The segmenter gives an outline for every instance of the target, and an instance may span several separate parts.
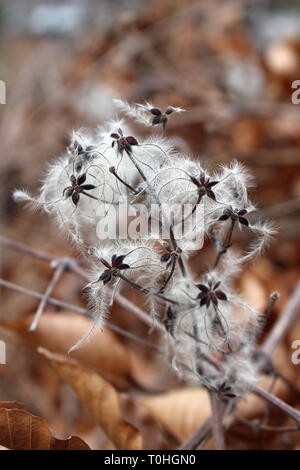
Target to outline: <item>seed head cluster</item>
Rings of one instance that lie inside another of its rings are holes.
[[[169,120],[185,110],[171,106],[163,110],[148,103],[132,105],[120,100],[114,100],[120,112],[138,123],[148,126],[160,134],[147,137],[138,136],[124,118],[109,122],[92,132],[82,128],[72,134],[70,144],[64,155],[56,159],[48,168],[38,195],[34,197],[24,190],[15,190],[15,200],[28,202],[35,208],[42,209],[54,217],[60,228],[67,233],[90,265],[91,280],[88,286],[94,328],[106,322],[116,294],[135,289],[146,299],[149,315],[164,326],[165,334],[161,341],[166,352],[164,356],[184,379],[216,391],[221,399],[226,400],[245,394],[258,378],[254,358],[254,341],[260,329],[262,315],[247,305],[233,287],[235,279],[244,263],[261,253],[273,233],[271,225],[265,221],[256,222],[255,208],[248,197],[248,191],[254,183],[246,168],[236,161],[213,169],[201,163],[201,158],[196,158],[180,151],[172,140],[166,137]],[[146,235],[101,238],[98,231],[99,225],[110,225],[125,199],[128,205],[128,220],[138,211],[136,227],[143,222],[150,227]],[[188,269],[190,255],[196,256],[199,248],[188,234],[177,239],[177,229],[189,225],[192,234],[213,242],[218,260],[209,267],[199,266],[197,276]],[[248,247],[239,252],[232,248],[235,231],[247,231]],[[221,367],[215,367],[214,362],[204,359],[219,356]],[[187,224],[201,212],[201,223]],[[151,230],[151,224],[156,217],[160,229]],[[155,217],[151,211],[153,204],[159,209]],[[74,346],[78,347],[90,336],[87,335]],[[171,217],[165,207],[175,207]],[[190,208],[183,213],[185,204]]]

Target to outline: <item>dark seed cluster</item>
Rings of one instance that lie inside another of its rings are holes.
[[[219,399],[222,400],[227,400],[231,398],[235,398],[237,395],[233,393],[233,390],[231,386],[225,381],[222,381],[217,387],[216,391]]]
[[[75,170],[76,172],[80,172],[85,162],[89,161],[93,157],[93,153],[96,149],[96,147],[92,145],[86,146],[81,145],[77,140],[74,140],[73,144],[70,145],[68,149],[75,158]]]
[[[151,114],[155,115],[154,116],[152,121],[152,125],[157,125],[162,123],[166,123],[168,120],[168,116],[172,114],[175,110],[173,107],[169,106],[164,112],[159,108],[154,108],[150,109]]]
[[[222,216],[220,216],[218,220],[221,221],[225,221],[231,218],[231,220],[236,221],[238,220],[240,224],[247,226],[249,226],[249,222],[245,216],[247,214],[247,210],[245,209],[238,210],[238,209],[233,210],[232,208],[226,208],[223,213]]]
[[[87,193],[85,192],[90,190],[95,189],[95,186],[91,184],[84,184],[86,180],[86,174],[83,174],[76,177],[75,175],[71,175],[70,179],[71,185],[71,186],[66,187],[63,192],[63,197],[64,195],[67,199],[71,197],[73,202],[76,207],[80,199],[80,195],[83,194],[89,197],[93,197]]]
[[[210,182],[210,178],[206,177],[205,173],[202,172],[197,180],[197,178],[196,177],[190,176],[191,181],[197,186],[199,194],[203,195],[207,195],[210,199],[216,200],[215,194],[214,193],[212,189],[215,185],[219,183],[218,181],[214,181]]]
[[[132,146],[134,146],[138,145],[138,143],[136,139],[132,136],[124,137],[122,129],[119,128],[117,132],[111,134],[111,138],[115,139],[112,142],[112,147],[118,146],[117,147],[117,152],[121,155],[123,155],[124,150],[129,156],[132,152]]]
[[[203,284],[196,284],[196,286],[200,291],[200,292],[197,297],[200,301],[200,306],[206,305],[206,307],[209,307],[211,302],[216,306],[218,305],[218,300],[227,301],[227,297],[225,293],[217,288],[220,286],[220,282],[217,282],[214,286],[212,282],[213,281],[209,281],[207,286]]]
[[[163,262],[167,262],[167,268],[172,264],[175,259],[179,257],[182,252],[182,250],[178,247],[177,246],[176,250],[172,250],[169,244],[170,243],[164,242],[163,245],[167,252],[162,255],[160,259],[162,263]]]
[[[102,263],[107,269],[105,269],[97,281],[101,281],[105,284],[107,284],[119,271],[128,269],[131,267],[127,264],[123,263],[126,255],[122,255],[116,256],[118,255],[114,254],[111,259],[110,263],[105,260],[106,259],[101,258],[100,260]]]

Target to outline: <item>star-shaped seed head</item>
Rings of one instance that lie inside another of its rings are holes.
[[[172,250],[170,246],[167,242],[163,242],[163,245],[166,250],[166,253],[162,254],[161,258],[160,259],[161,262],[167,262],[167,269],[174,261],[174,260],[178,258],[182,252],[181,248],[178,247],[174,250]]]
[[[245,216],[246,215],[248,211],[245,209],[237,210],[239,209],[226,208],[223,213],[219,218],[218,220],[221,221],[225,221],[231,218],[231,220],[236,221],[238,220],[240,224],[247,226],[249,226],[249,222]]]
[[[96,146],[90,145],[84,147],[83,145],[78,142],[79,141],[75,139],[72,144],[70,144],[69,148],[68,148],[74,156],[78,156],[82,155],[86,153],[90,153],[96,149]]]
[[[235,398],[237,396],[233,391],[232,387],[231,387],[225,380],[218,385],[217,384],[216,391],[217,395],[220,400],[226,401],[231,398]]]
[[[214,286],[211,280],[210,282],[209,280],[208,285],[200,284],[196,284],[196,286],[200,291],[200,292],[197,297],[200,301],[200,306],[206,305],[207,309],[209,307],[211,302],[216,306],[218,306],[218,302],[219,300],[223,301],[227,301],[227,297],[225,293],[221,290],[218,289],[220,285],[220,282],[217,282]]]
[[[76,177],[76,176],[72,174],[70,178],[71,186],[66,187],[63,192],[63,197],[64,195],[67,199],[71,197],[72,197],[72,200],[75,206],[77,206],[80,199],[80,194],[83,194],[89,197],[93,197],[92,196],[85,192],[96,188],[97,187],[91,184],[84,184],[86,180],[86,175],[85,173],[81,175],[80,175]]]
[[[106,267],[106,268],[101,275],[97,281],[101,281],[105,284],[104,285],[108,283],[112,278],[112,277],[117,275],[121,270],[125,270],[130,268],[129,264],[124,264],[123,262],[126,256],[127,255],[122,255],[116,256],[118,255],[114,254],[111,259],[110,263],[105,260],[106,259],[100,258],[101,263]]]
[[[84,146],[77,140],[75,139],[70,145],[67,149],[69,153],[71,153],[74,158],[75,156],[75,168],[74,168],[76,172],[80,172],[82,170],[83,164],[91,158],[93,157],[94,153],[92,153],[96,150],[96,146],[92,145]]]
[[[132,136],[124,137],[122,129],[119,128],[117,132],[111,134],[111,138],[115,139],[112,142],[112,147],[113,147],[117,146],[117,150],[118,154],[122,155],[124,151],[129,155],[132,153],[132,146],[138,145],[138,143],[136,139]]]
[[[168,116],[175,112],[179,112],[178,110],[181,108],[175,108],[171,106],[168,106],[164,113],[160,108],[152,108],[150,109],[150,113],[154,115],[152,122],[152,125],[157,125],[162,123],[166,123],[168,120]]]
[[[202,172],[199,178],[193,177],[195,176],[190,176],[190,178],[193,184],[197,186],[198,192],[201,196],[207,195],[210,199],[216,200],[216,198],[212,188],[220,182],[218,181],[210,181],[210,178],[206,176],[204,172]]]

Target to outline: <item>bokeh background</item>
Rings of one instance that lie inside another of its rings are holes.
[[[117,115],[111,99],[122,98],[135,102],[149,101],[162,108],[171,105],[184,107],[188,112],[174,117],[169,123],[168,134],[177,138],[178,145],[212,167],[236,158],[243,162],[254,174],[257,186],[251,193],[261,211],[261,218],[272,218],[279,232],[265,254],[245,268],[238,281],[238,286],[252,305],[265,310],[270,292],[278,290],[281,296],[268,323],[268,329],[280,314],[299,277],[300,255],[300,105],[292,104],[292,82],[300,79],[300,2],[296,1],[148,0],[71,0],[67,1],[11,0],[0,2],[0,77],[7,85],[6,105],[0,105],[1,235],[49,252],[53,255],[74,255],[68,243],[46,216],[19,207],[12,201],[11,194],[14,187],[26,187],[36,191],[47,161],[65,151],[72,128],[96,126]],[[0,400],[16,400],[24,403],[29,411],[43,417],[60,436],[76,434],[82,437],[94,448],[113,448],[99,427],[91,420],[67,385],[61,382],[34,350],[37,345],[49,347],[49,336],[59,338],[60,344],[51,348],[62,353],[68,349],[68,332],[75,317],[60,312],[66,324],[45,323],[42,330],[31,336],[26,333],[29,315],[37,309],[37,300],[1,288],[0,335],[7,343],[8,364],[0,367]],[[132,387],[133,380],[149,405],[141,419],[149,448],[172,448],[194,431],[205,418],[205,399],[199,410],[199,397],[190,389],[191,395],[171,397],[158,403],[143,394],[147,389],[163,391],[180,387],[179,381],[160,367],[155,356],[116,336],[112,340],[128,354],[131,381],[125,380],[112,359],[106,371],[115,386],[124,393],[123,407],[133,420]],[[1,253],[2,278],[40,292],[44,291],[52,274],[50,265],[4,247]],[[300,385],[299,367],[291,364],[292,341],[300,338],[300,320],[277,352],[277,365],[294,385]],[[54,296],[84,306],[81,280],[71,274],[65,274],[54,292]],[[253,431],[241,426],[228,434],[231,448],[256,448],[262,445]],[[112,322],[146,337],[145,327],[117,307],[112,314]],[[300,444],[299,432],[285,438],[271,434],[264,438],[264,448],[294,448]],[[213,260],[213,248],[208,245],[191,261],[196,276]],[[278,394],[299,408],[299,394],[280,384]],[[97,357],[97,342],[81,353],[79,359],[90,365],[92,357]],[[250,403],[247,416],[254,417],[263,411],[258,402]],[[249,242],[246,232],[234,240],[241,248]],[[45,317],[57,312],[49,305]],[[72,332],[72,338],[80,334],[80,325],[76,324],[77,332]],[[144,129],[136,127],[138,133],[145,133]],[[161,415],[169,407],[169,415]]]

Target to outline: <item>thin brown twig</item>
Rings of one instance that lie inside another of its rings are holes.
[[[210,392],[210,397],[212,416],[212,430],[214,445],[214,450],[225,450],[225,441],[223,427],[223,416],[224,406],[221,400],[218,399],[216,392]]]
[[[175,236],[172,224],[170,226],[170,239],[173,245],[174,250],[176,251],[178,247],[178,245]],[[179,256],[178,259],[178,263],[183,277],[187,277],[187,270],[185,265],[183,261],[181,256]]]
[[[297,426],[274,426],[266,424],[261,423],[260,421],[255,419],[251,421],[247,419],[236,414],[235,415],[235,419],[241,423],[244,424],[250,428],[255,432],[260,432],[261,430],[269,432],[283,433],[294,432],[300,432],[300,428]]]
[[[151,349],[157,352],[162,353],[162,351],[158,347],[147,341],[115,325],[109,324],[111,323],[106,323],[106,327],[111,330],[138,343]],[[23,287],[10,282],[0,278],[0,285],[2,286],[20,293],[26,295],[39,299],[43,299],[43,295],[37,292]],[[90,312],[82,308],[68,303],[51,297],[50,296],[47,300],[48,303],[57,307],[67,310],[74,311],[74,312],[85,316],[89,316]]]
[[[111,167],[109,170],[116,178],[119,181],[126,187],[134,194],[138,194],[138,191],[137,191],[128,183],[121,178],[117,173],[115,167]]]
[[[30,332],[33,332],[36,328],[38,324],[40,318],[47,304],[49,298],[64,271],[65,271],[65,265],[63,262],[59,262],[57,266],[50,281],[37,309],[36,313],[32,322],[29,329]]]
[[[0,236],[0,243],[1,245],[12,249],[29,255],[30,256],[46,261],[50,262],[55,260],[56,258],[52,255],[43,251],[32,248],[24,243],[18,242],[2,236]]]
[[[153,292],[150,290],[141,286],[124,275],[120,273],[119,272],[118,277],[127,283],[133,288],[137,290],[146,294],[151,294],[165,301],[174,305],[178,305],[178,302],[174,300],[169,298],[158,292]]]
[[[215,270],[218,265],[223,254],[224,255],[230,247],[231,245],[231,239],[232,237],[235,224],[235,220],[231,219],[231,222],[228,231],[222,244],[218,251],[215,263],[213,267]]]
[[[297,426],[279,426],[279,427],[268,425],[261,425],[261,429],[265,431],[281,433],[298,432],[300,432],[300,428]]]
[[[300,412],[269,392],[256,385],[252,388],[252,392],[269,403],[280,409],[286,414],[296,421],[297,424],[300,428]]]
[[[212,417],[209,417],[191,436],[182,443],[178,450],[193,450],[195,449],[200,450],[211,437],[212,435]],[[232,402],[229,402],[226,406],[223,412],[223,419],[231,412],[232,408]],[[231,423],[232,422],[228,422],[225,427],[226,427],[226,430]]]
[[[37,250],[22,243],[11,240],[0,235],[0,244],[41,260],[50,262],[54,261],[65,260],[65,258],[56,257],[47,253],[43,251]],[[117,304],[118,304],[129,312],[134,315],[145,324],[151,328],[153,327],[153,321],[148,314],[138,307],[135,304],[119,293],[115,293],[114,298]],[[85,280],[89,282],[90,278],[88,274],[80,265],[76,260],[72,258],[68,258],[69,262],[69,270],[75,273],[79,276]],[[165,331],[164,326],[158,321],[156,321],[154,327],[157,331],[163,332]],[[106,289],[110,292],[109,288]]]
[[[144,339],[139,337],[134,334],[127,331],[115,325],[106,322],[105,326],[112,331],[121,335],[152,350],[161,355],[165,355],[165,351],[157,346],[151,343]],[[28,289],[5,280],[0,277],[0,285],[25,295],[27,295],[35,298],[42,299],[43,295],[35,291]],[[47,302],[55,306],[65,309],[70,310],[75,312],[90,317],[90,312],[82,308],[54,298],[48,296]],[[189,372],[194,374],[193,370],[180,361],[178,363]],[[206,360],[207,358],[204,354],[202,359]]]
[[[261,348],[264,354],[270,357],[276,348],[282,341],[297,318],[300,308],[300,280],[298,280],[296,287],[292,295],[288,301],[282,313],[267,336]]]
[[[203,423],[201,427],[199,427],[195,433],[194,433],[180,445],[177,449],[178,450],[193,450],[197,448],[202,442],[203,441],[205,441],[209,439],[211,435],[212,422],[212,418],[210,417]]]

